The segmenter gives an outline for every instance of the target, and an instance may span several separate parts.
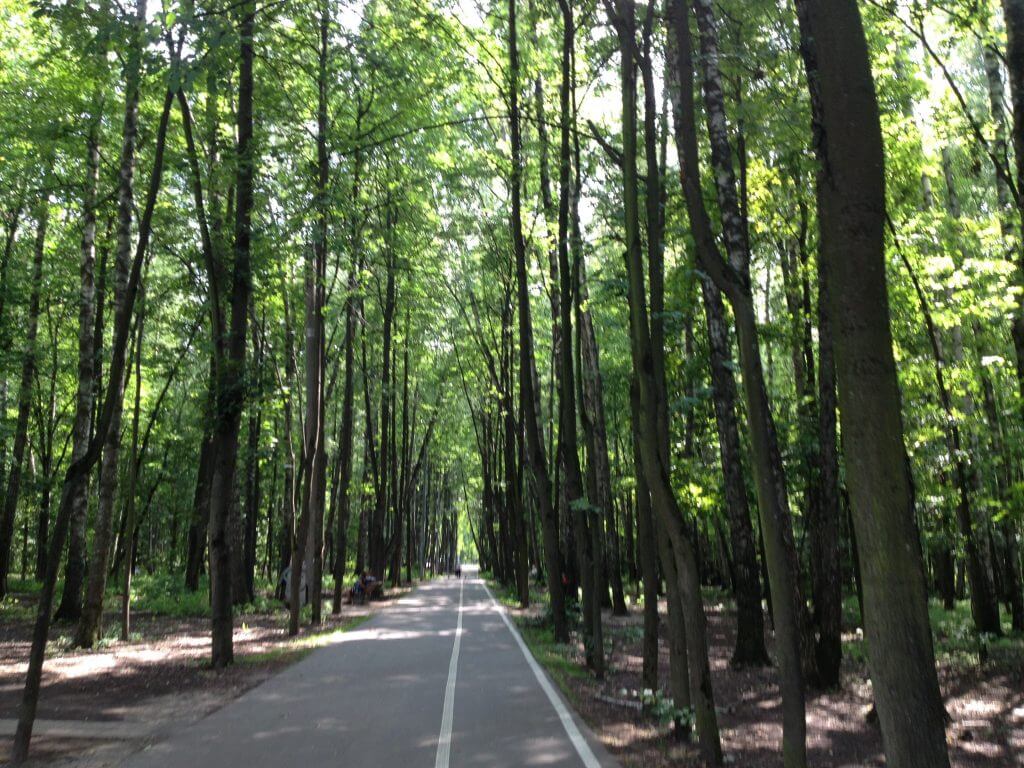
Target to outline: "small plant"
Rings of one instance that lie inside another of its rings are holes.
[[[673,699],[667,696],[660,690],[647,689],[628,691],[624,689],[619,690],[620,696],[638,699],[644,713],[650,716],[662,725],[673,723],[677,729],[682,728],[686,732],[691,731],[694,723],[694,713],[692,708],[682,708],[676,707]]]

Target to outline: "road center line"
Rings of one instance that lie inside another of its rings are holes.
[[[458,616],[454,642],[450,661],[444,701],[441,728],[435,762],[435,768],[449,768],[451,742],[454,707],[454,699],[462,632],[463,588],[463,583],[460,579]]]
[[[554,690],[549,680],[529,650],[518,631],[507,616],[503,607],[498,603],[485,583],[482,579],[480,582],[490,598],[493,605],[512,635],[533,672],[539,684],[556,712],[569,739],[586,768],[601,768],[600,764],[561,698]]]

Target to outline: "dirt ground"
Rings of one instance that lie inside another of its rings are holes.
[[[302,656],[321,637],[370,614],[387,601],[369,606],[344,606],[341,615],[326,614],[323,629],[314,634],[305,629],[298,639],[286,637],[286,613],[235,616],[234,644],[236,664],[225,670],[211,670],[207,664],[209,649],[209,620],[205,618],[173,618],[136,614],[133,618],[133,639],[130,643],[105,642],[95,651],[68,650],[65,636],[72,628],[56,626],[52,634],[54,640],[45,667],[37,721],[71,721],[89,731],[91,724],[117,723],[130,729],[136,723],[138,736],[128,739],[77,738],[73,736],[47,736],[43,730],[33,737],[31,765],[53,765],[95,768],[118,765],[126,756],[169,731],[195,721],[221,707]],[[0,623],[0,719],[16,719],[24,680],[31,626],[26,620]],[[12,739],[7,735],[0,737],[0,759],[8,754]],[[111,614],[104,626],[116,626],[117,618]]]
[[[693,746],[673,746],[668,736],[669,726],[660,726],[631,706],[632,692],[640,688],[642,613],[634,609],[628,617],[616,618],[605,612],[606,635],[611,637],[613,649],[609,661],[610,673],[603,684],[589,678],[566,677],[572,701],[604,744],[627,767],[655,768],[670,765],[701,766]],[[1024,766],[1024,669],[1003,664],[969,668],[940,667],[939,678],[951,722],[947,730],[952,764],[957,768],[1006,768]],[[721,606],[708,606],[709,635],[713,681],[726,763],[745,768],[774,768],[781,765],[781,703],[775,668],[734,669],[729,665],[735,629],[734,618]],[[871,708],[871,691],[865,664],[844,660],[842,691],[808,695],[807,730],[809,763],[816,768],[844,768],[885,765],[879,728],[865,717]],[[659,669],[662,681],[668,677],[668,649],[662,641]],[[662,604],[662,638],[666,629]]]

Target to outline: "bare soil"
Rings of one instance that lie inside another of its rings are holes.
[[[642,648],[642,613],[634,608],[626,618],[605,614],[606,635],[612,642],[607,679],[602,683],[588,677],[563,676],[561,682],[570,699],[604,745],[627,767],[702,766],[694,745],[674,743],[670,725],[662,725],[636,708],[635,691],[641,688]],[[939,678],[950,720],[947,731],[952,765],[956,768],[1007,768],[1024,766],[1024,668],[1017,662],[967,667],[939,666]],[[734,669],[730,664],[735,631],[735,617],[721,605],[707,605],[713,681],[726,763],[747,768],[775,768],[781,765],[781,704],[775,667]],[[885,765],[879,727],[867,717],[873,703],[866,665],[845,659],[840,691],[810,693],[807,703],[808,762],[816,768],[846,768]],[[664,603],[662,607],[659,675],[667,681],[668,663]],[[574,649],[582,666],[583,648]]]

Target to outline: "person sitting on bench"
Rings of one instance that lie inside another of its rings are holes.
[[[379,589],[379,582],[372,576],[363,571],[358,578],[349,593],[350,602],[357,602],[361,603],[365,602],[368,598],[372,598],[373,594]]]

